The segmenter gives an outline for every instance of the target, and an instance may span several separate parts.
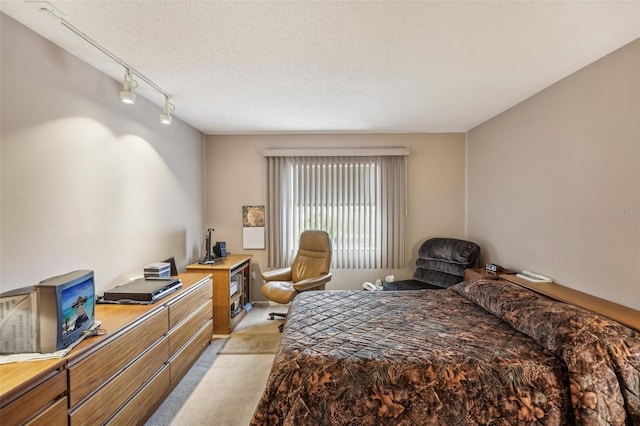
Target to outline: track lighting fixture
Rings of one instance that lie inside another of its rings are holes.
[[[123,103],[134,104],[136,99],[134,89],[138,87],[138,82],[132,78],[134,75],[165,97],[164,107],[161,116],[161,123],[166,124],[171,124],[172,120],[171,112],[175,110],[175,106],[169,102],[170,95],[139,71],[115,55],[65,19],[64,14],[47,2],[42,2],[47,4],[46,8],[41,6],[40,11],[47,12],[57,19],[61,24],[93,46],[110,58],[125,68],[125,75],[123,81],[123,87],[120,93],[120,98]]]
[[[133,80],[132,74],[130,69],[126,69],[126,70],[123,82],[123,89],[120,93],[120,98],[122,102],[129,104],[134,104],[136,100],[136,96],[134,90],[138,85],[137,81]]]
[[[162,113],[160,117],[160,122],[163,124],[170,124],[172,123],[172,119],[171,112],[175,110],[175,106],[173,104],[169,103],[169,97],[165,95],[165,102]]]

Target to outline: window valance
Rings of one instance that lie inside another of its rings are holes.
[[[370,148],[281,148],[263,149],[263,157],[326,157],[341,156],[345,157],[362,156],[408,156],[410,152],[408,148],[404,147],[374,147]]]

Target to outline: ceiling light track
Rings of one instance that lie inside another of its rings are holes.
[[[137,85],[137,81],[133,80],[134,75],[165,97],[165,105],[160,119],[163,124],[171,124],[171,111],[175,111],[175,106],[169,103],[170,94],[165,91],[139,71],[124,61],[76,27],[63,17],[61,12],[47,2],[47,7],[40,7],[40,11],[45,11],[49,13],[59,21],[63,25],[117,63],[125,68],[125,75],[123,83],[123,91],[120,92],[121,100],[126,103],[135,103],[135,94],[133,90]]]

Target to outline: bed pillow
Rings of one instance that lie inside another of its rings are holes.
[[[542,346],[556,354],[566,365],[569,373],[571,398],[576,424],[640,424],[640,334],[612,320],[578,307],[554,300],[509,282],[492,280],[479,280],[472,283],[462,283],[452,287],[460,294],[508,323],[517,330],[529,336]]]

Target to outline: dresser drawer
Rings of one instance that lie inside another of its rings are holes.
[[[185,346],[170,360],[171,378],[171,387],[175,386],[181,379],[210,343],[213,331],[213,323],[210,319]]]
[[[140,387],[161,368],[168,358],[169,347],[168,338],[165,337],[128,367],[101,388],[70,414],[70,425],[102,424],[106,420],[133,395],[137,392]]]
[[[196,289],[185,296],[178,299],[178,300],[169,302],[168,306],[169,310],[169,327],[173,328],[192,313],[196,307],[200,306],[212,297],[212,286],[211,281],[209,278],[205,283],[201,285]]]
[[[64,370],[56,373],[24,394],[23,396],[2,408],[0,412],[0,419],[2,424],[21,424],[37,413],[49,409],[51,404],[59,398],[65,395],[67,388],[67,372]],[[64,419],[66,424],[66,408]],[[54,422],[54,416],[50,419]],[[65,402],[67,398],[63,398]]]
[[[68,399],[66,396],[58,400],[52,405],[24,425],[28,426],[64,426],[68,425],[68,415],[67,411]],[[0,417],[4,424],[5,419]]]
[[[212,313],[212,304],[210,299],[208,302],[203,304],[193,312],[191,316],[187,317],[184,321],[171,330],[169,335],[170,347],[170,355],[173,356],[185,343],[191,339],[204,323],[211,319]]]
[[[162,308],[159,312],[143,320],[134,326],[126,329],[114,336],[112,340],[94,352],[68,368],[69,372],[69,392],[70,404],[72,408],[97,389],[149,347],[157,340],[168,332],[168,310]]]
[[[114,425],[130,426],[136,424],[143,424],[155,411],[169,392],[170,388],[170,373],[168,364],[155,376],[112,418],[105,424]]]

